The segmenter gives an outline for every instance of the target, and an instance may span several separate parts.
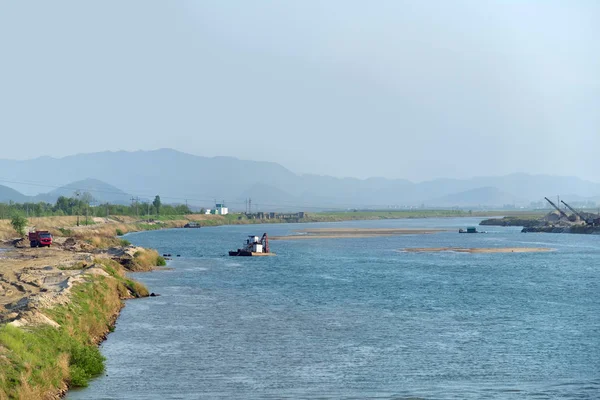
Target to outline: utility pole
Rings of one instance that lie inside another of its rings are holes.
[[[132,195],[131,199],[132,203],[132,208],[135,203],[135,211],[136,219],[138,216],[138,205],[139,197],[133,197]]]
[[[248,200],[248,208],[250,215],[252,212],[252,201],[250,197]]]
[[[77,226],[81,225],[80,224],[79,219],[80,210],[79,209],[80,204],[79,203],[79,199],[80,193],[78,189],[75,193],[76,194],[77,202]]]

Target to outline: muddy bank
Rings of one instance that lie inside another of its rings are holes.
[[[442,229],[392,229],[370,228],[317,228],[313,229],[295,230],[295,234],[287,236],[280,236],[270,237],[271,240],[295,240],[318,239],[345,238],[365,238],[372,237],[393,236],[408,235],[431,234],[442,232]]]
[[[518,247],[496,248],[464,248],[444,247],[439,248],[408,248],[397,250],[401,252],[420,253],[443,252],[473,253],[519,253],[542,252],[553,251],[556,249],[548,248],[528,248]]]

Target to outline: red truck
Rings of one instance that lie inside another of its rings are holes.
[[[45,246],[50,247],[52,243],[52,235],[47,231],[32,231],[34,232],[29,232],[28,236],[29,238],[31,247],[41,247]]]

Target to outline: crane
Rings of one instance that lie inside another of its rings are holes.
[[[578,217],[581,218],[579,219],[587,224],[588,224],[588,222],[586,218],[577,211],[570,206],[565,202],[562,199],[561,202],[562,203]]]
[[[569,217],[565,212],[561,210],[558,206],[546,197],[545,196],[545,200],[549,202],[550,204],[551,205],[559,212],[561,216],[563,216],[568,219]]]

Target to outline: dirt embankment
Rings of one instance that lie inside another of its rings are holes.
[[[98,249],[86,241],[58,237],[51,248],[8,247],[13,243],[6,241],[0,251],[0,323],[18,320],[23,320],[23,324],[37,321],[37,311],[68,302],[70,289],[76,284],[84,281],[87,275],[107,275],[101,260],[112,260],[126,270],[135,271],[149,270],[159,263],[160,258],[155,251],[129,246],[112,247],[107,249]]]

